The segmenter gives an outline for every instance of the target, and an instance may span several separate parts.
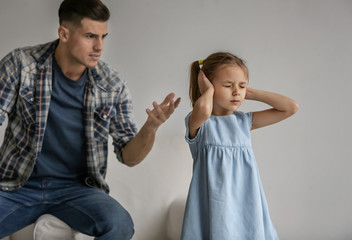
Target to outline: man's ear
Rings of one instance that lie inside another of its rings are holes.
[[[70,32],[69,29],[61,25],[58,29],[58,33],[60,41],[63,42],[67,42],[69,37]]]

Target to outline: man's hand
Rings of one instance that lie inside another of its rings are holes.
[[[129,142],[125,146],[122,153],[125,164],[129,166],[134,166],[141,162],[145,158],[152,148],[155,138],[156,132],[159,126],[165,122],[172,114],[179,104],[181,99],[177,98],[174,102],[175,93],[170,93],[164,100],[160,105],[153,101],[153,110],[148,109],[146,110],[148,117],[145,123],[140,130],[136,136]]]
[[[181,98],[177,98],[175,102],[174,99],[175,95],[174,93],[170,93],[170,94],[166,96],[163,102],[159,105],[158,103],[154,101],[153,104],[154,109],[153,110],[147,109],[146,110],[148,117],[146,124],[147,124],[156,130],[162,124],[171,116],[174,111],[178,106],[181,100]]]

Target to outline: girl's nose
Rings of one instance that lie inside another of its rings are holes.
[[[238,93],[238,89],[236,88],[234,88],[232,94],[234,96],[236,96]]]

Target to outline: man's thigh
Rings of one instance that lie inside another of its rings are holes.
[[[36,201],[31,201],[29,196],[25,196],[27,193],[22,193],[21,189],[13,192],[6,192],[0,191],[0,238],[7,236],[35,222],[35,221],[41,214],[43,209],[38,205]]]
[[[25,186],[16,191],[10,192],[0,192],[0,237],[8,235],[36,221],[39,216],[46,213],[52,214],[66,223],[75,230],[89,235],[100,236],[96,239],[130,239],[134,231],[133,226],[133,222],[129,214],[116,200],[100,189],[88,187],[79,181],[60,180],[48,178],[26,182]]]
[[[128,231],[133,231],[133,222],[128,212],[113,198],[103,191],[99,189],[82,186],[82,188],[78,189],[73,193],[71,192],[70,198],[66,200],[60,199],[61,204],[53,207],[47,212],[62,220],[75,230],[88,235],[97,236],[102,236],[105,234],[112,234],[113,231],[117,234]]]

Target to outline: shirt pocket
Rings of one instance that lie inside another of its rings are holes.
[[[111,105],[106,105],[108,106],[99,107],[95,109],[94,116],[94,136],[97,141],[102,141],[100,140],[106,141],[108,140],[109,130],[111,119],[112,118],[114,117],[116,113],[116,109]]]
[[[21,117],[22,120],[25,125],[31,125],[35,123],[35,113],[36,115],[35,108],[34,91],[32,88],[26,87],[27,88],[20,89],[19,94],[18,105],[17,103],[18,108],[18,112]]]

